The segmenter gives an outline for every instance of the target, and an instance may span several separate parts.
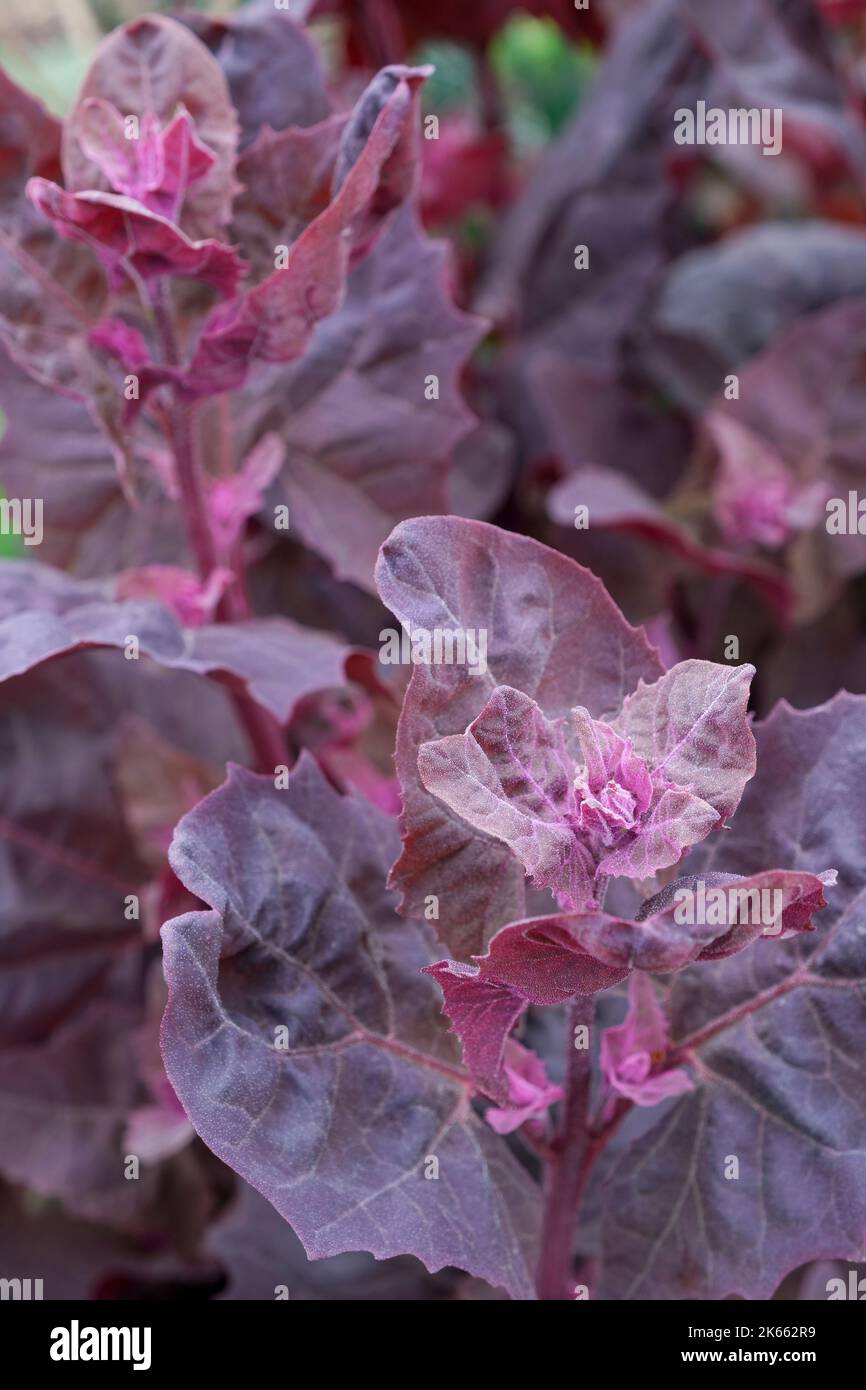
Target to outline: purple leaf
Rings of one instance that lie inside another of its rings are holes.
[[[265,493],[276,477],[284,460],[285,448],[278,435],[272,433],[263,436],[241,465],[237,472],[225,478],[215,478],[210,481],[206,501],[207,516],[219,562],[228,565],[248,520],[262,509]]]
[[[118,712],[105,704],[104,689],[90,656],[71,663],[41,667],[32,675],[0,685],[0,806],[0,896],[4,904],[0,936],[13,936],[23,960],[31,960],[32,986],[21,985],[3,1010],[7,1023],[14,1013],[26,1018],[31,1007],[42,1008],[35,967],[42,956],[59,960],[58,984],[71,963],[64,945],[59,952],[52,947],[51,934],[59,930],[72,932],[82,956],[120,944],[138,935],[141,926],[124,918],[124,897],[139,890],[147,875],[126,823],[112,773],[112,751]],[[5,971],[18,970],[15,951],[4,956]],[[47,786],[44,770],[50,764],[58,773]]]
[[[575,707],[568,718],[549,722],[535,701],[511,687],[499,686],[466,732],[422,744],[418,752],[418,772],[422,785],[476,831],[507,844],[537,888],[550,888],[566,911],[596,907],[596,884],[614,876],[648,877],[678,861],[686,849],[719,826],[735,810],[746,781],[755,771],[754,743],[745,710],[753,667],[730,668],[693,660],[679,664],[650,687],[641,680],[612,725],[593,719],[584,707]]]
[[[7,231],[8,223],[17,215],[26,181],[33,173],[55,178],[58,174],[62,125],[41,102],[19,86],[0,68],[0,105],[5,117],[0,138],[2,153],[2,172],[0,176],[0,224]]]
[[[797,531],[810,529],[825,518],[825,504],[831,490],[822,477],[804,486],[798,486],[794,476],[779,456],[752,431],[733,417],[716,410],[708,413],[705,421],[720,455],[713,491],[713,504],[716,518],[728,544],[757,543],[769,549],[778,549]]]
[[[866,700],[842,694],[821,708],[801,714],[782,704],[758,730],[758,768],[728,836],[695,854],[696,873],[735,863],[750,875],[761,860],[782,859],[804,874],[836,864],[840,875],[814,933],[783,942],[764,942],[708,971],[689,969],[675,979],[672,1002],[672,1035],[678,1057],[691,1063],[697,1086],[626,1152],[607,1177],[604,1294],[615,1298],[769,1298],[787,1272],[814,1258],[864,1259],[866,1157],[861,1119],[864,1104],[861,1037],[866,1021],[863,1001],[866,958],[859,792],[866,746]]]
[[[0,74],[0,102],[6,117],[0,137],[0,336],[8,355],[33,378],[86,403],[93,419],[105,429],[116,455],[125,455],[128,447],[120,428],[121,402],[99,364],[85,346],[84,336],[102,310],[106,289],[103,271],[84,247],[62,239],[24,195],[30,177],[58,178],[60,128],[39,105]],[[4,399],[4,407],[10,415],[15,405]],[[4,352],[3,373],[8,374]]]
[[[861,229],[817,221],[766,223],[737,231],[719,242],[681,256],[665,279],[645,333],[646,347],[644,358],[649,375],[661,383],[681,403],[696,411],[706,404],[742,362],[761,351],[796,318],[825,307],[842,298],[866,293],[866,235]]]
[[[43,498],[44,537],[39,556],[85,577],[108,574],[124,566],[174,562],[187,558],[177,504],[166,496],[153,470],[135,476],[140,507],[133,511],[124,497],[111,451],[84,403],[40,386],[0,352],[0,397],[7,425],[0,444],[0,482],[9,496]],[[95,265],[92,256],[81,247],[81,254]],[[122,403],[122,397],[114,390],[114,401]],[[72,247],[52,234],[54,241]]]
[[[87,149],[93,99],[111,105],[125,116],[155,117],[166,127],[182,107],[192,114],[196,143],[211,153],[214,162],[210,170],[190,186],[185,198],[182,219],[183,230],[194,240],[213,236],[229,222],[236,186],[234,176],[238,126],[224,75],[203,44],[185,28],[167,17],[148,15],[115,29],[101,44],[86,77],[76,105],[64,127],[63,164],[65,188],[73,193],[89,190],[107,191],[111,184]]]
[[[191,241],[172,223],[131,198],[123,195],[90,191],[72,194],[45,180],[34,177],[28,185],[28,195],[41,212],[52,221],[61,235],[91,247],[107,270],[112,287],[118,288],[126,277],[128,264],[144,281],[169,274],[200,280],[216,288],[224,298],[232,298],[245,267],[234,249],[216,240]]]
[[[442,988],[444,1009],[461,1041],[464,1060],[478,1086],[492,1098],[506,1101],[505,1049],[511,1030],[530,1005],[549,1006],[561,1004],[579,995],[592,994],[620,983],[628,974],[628,967],[607,966],[585,951],[569,930],[568,919],[532,919],[502,929],[492,938],[488,952],[473,965],[455,961],[439,961],[427,968]]]
[[[546,442],[570,474],[586,471],[591,477],[634,485],[633,498],[642,497],[644,509],[667,496],[683,476],[694,444],[694,425],[684,412],[675,411],[644,385],[625,380],[618,369],[605,371],[595,366],[577,363],[555,352],[540,351],[533,354],[526,371],[543,420]],[[593,507],[592,525],[598,518]],[[573,525],[570,515],[564,524]]]
[[[225,568],[214,568],[205,585],[193,573],[176,566],[151,565],[121,572],[115,579],[115,596],[122,600],[140,600],[153,599],[164,605],[184,628],[198,628],[213,619],[216,609],[226,590],[234,581],[234,572]]]
[[[474,423],[460,392],[460,372],[483,330],[481,321],[456,309],[446,286],[446,250],[423,234],[410,207],[397,211],[370,254],[350,274],[344,304],[315,328],[302,359],[253,377],[239,403],[242,440],[251,448],[265,431],[275,431],[285,441],[288,458],[275,489],[289,507],[293,527],[303,542],[325,558],[339,577],[371,591],[378,549],[398,521],[406,517],[447,511],[446,487],[449,457]],[[425,400],[425,378],[432,373],[438,380],[439,400]]]
[[[113,894],[106,869],[101,895],[94,891],[101,865],[82,854],[78,858],[60,841],[65,807],[55,804],[50,809],[50,826],[54,841],[22,829],[23,813],[16,805],[12,819],[0,821],[0,860],[3,889],[11,909],[0,936],[0,1052],[44,1044],[57,1029],[70,1022],[96,998],[133,1002],[136,973],[140,968],[141,926],[124,920],[125,895],[142,887],[143,871],[137,863],[124,884],[118,869]],[[41,921],[15,902],[15,892],[36,894],[41,890],[46,899]],[[95,902],[101,917],[81,928],[74,924],[86,917],[86,904]],[[19,760],[15,772],[25,770],[24,758]]]
[[[284,11],[276,11],[272,0],[255,0],[232,14],[222,16],[184,8],[176,17],[211,51],[225,76],[240,123],[240,146],[244,150],[265,127],[280,132],[292,127],[307,127],[325,119],[331,110],[322,65],[316,46]]]
[[[664,974],[682,969],[692,961],[716,960],[738,952],[765,933],[779,938],[812,929],[811,915],[825,906],[824,885],[834,881],[834,875],[773,870],[746,876],[706,875],[715,885],[722,880],[736,889],[736,897],[726,898],[723,912],[706,912],[694,878],[683,878],[645,906],[647,910],[635,923],[600,911],[531,919],[504,927],[493,936],[487,953],[474,965],[442,960],[429,968],[443,990],[445,1010],[462,1042],[464,1061],[482,1089],[498,1100],[504,1096],[503,1048],[510,1032],[529,1004],[549,1006],[615,986],[634,969]],[[692,910],[678,911],[677,887],[695,895]],[[770,922],[763,921],[763,904],[771,904]]]
[[[233,237],[241,243],[256,280],[262,279],[273,270],[275,245],[291,246],[310,223],[326,209],[330,200],[332,175],[347,115],[333,115],[312,126],[293,126],[275,131],[266,126],[239,159],[238,172],[243,188],[235,203],[232,229]]]
[[[104,585],[76,581],[30,562],[0,562],[0,681],[24,673],[40,663],[68,652],[97,647],[129,648],[130,637],[137,640],[140,653],[167,668],[225,679],[231,686],[244,688],[281,723],[287,722],[301,698],[314,691],[344,684],[347,649],[332,637],[279,618],[252,619],[232,624],[212,624],[184,630],[168,610],[155,602],[112,602]]]
[[[141,203],[167,220],[178,223],[189,185],[206,176],[216,161],[213,153],[198,140],[190,115],[183,106],[163,130],[152,111],[143,116],[139,137],[133,141],[126,136],[123,114],[109,103],[97,97],[82,102],[79,114],[79,140],[83,151],[100,169],[111,189]]]
[[[702,661],[686,661],[671,669],[651,686],[641,680],[636,691],[627,697],[613,727],[631,742],[636,754],[675,785],[685,787],[713,807],[721,822],[730,817],[737,808],[747,781],[754,775],[756,763],[755,741],[746,716],[749,688],[755,668],[749,666],[729,667]]]
[[[686,103],[705,63],[695,59],[693,44],[674,0],[664,0],[625,19],[606,55],[590,93],[570,125],[541,161],[527,192],[507,215],[496,241],[478,307],[482,313],[502,323],[517,320],[525,338],[521,347],[525,357],[542,344],[595,367],[612,365],[667,258],[660,231],[674,201],[663,161],[673,149],[674,108]],[[575,272],[575,244],[578,240],[592,248],[588,268]]]
[[[694,960],[716,960],[738,952],[764,934],[775,938],[812,930],[812,915],[825,906],[824,887],[834,879],[825,867],[817,874],[774,869],[728,879],[733,892],[722,901],[714,897],[714,911],[704,910],[699,885],[690,875],[676,881],[675,887],[696,894],[693,911],[684,897],[678,904],[675,893],[668,899],[669,888],[650,901],[653,911],[642,913],[636,923],[602,913],[566,916],[549,920],[565,928],[578,945],[611,968],[635,968],[661,974],[681,969]],[[769,902],[768,921],[764,920],[763,905]]]
[[[722,11],[710,0],[696,0],[688,9],[688,25],[694,28],[698,44],[713,58],[713,81],[706,106],[743,107],[759,106],[784,109],[784,141],[802,149],[829,147],[847,166],[862,188],[866,182],[866,134],[847,97],[843,75],[821,17],[811,5],[782,11],[770,0],[734,0]],[[735,156],[741,152],[729,148],[726,152],[736,168]],[[755,162],[765,166],[772,161],[757,157]]]
[[[480,523],[452,518],[421,518],[399,526],[383,547],[376,578],[383,600],[402,623],[421,629],[487,634],[487,673],[473,676],[466,667],[415,665],[398,729],[397,766],[403,792],[403,853],[393,871],[393,880],[404,892],[402,911],[420,916],[431,893],[439,900],[439,934],[457,956],[478,951],[495,928],[526,913],[523,874],[507,849],[488,836],[478,834],[423,787],[417,768],[419,748],[434,739],[463,734],[487,703],[497,684],[510,686],[535,700],[547,720],[557,720],[581,702],[596,717],[613,714],[641,677],[651,680],[660,675],[661,665],[642,633],[629,626],[592,574],[534,541]]]
[[[411,1301],[446,1297],[450,1282],[449,1275],[430,1276],[415,1259],[405,1256],[379,1262],[367,1253],[351,1253],[313,1261],[308,1261],[300,1241],[277,1210],[247,1183],[239,1182],[235,1197],[208,1233],[207,1248],[228,1275],[227,1286],[218,1297],[228,1300],[274,1300],[277,1289],[287,1288],[290,1301],[361,1300]]]
[[[163,1052],[168,1073],[197,1130],[213,1150],[267,1197],[292,1225],[312,1258],[363,1248],[380,1258],[412,1252],[432,1270],[453,1263],[524,1298],[532,1296],[530,1268],[536,1198],[529,1180],[499,1140],[472,1114],[466,1082],[455,1065],[453,1046],[437,1014],[434,986],[417,972],[429,957],[423,933],[398,921],[383,883],[396,836],[391,822],[361,802],[342,798],[326,784],[311,761],[302,761],[284,792],[270,781],[233,768],[229,782],[180,823],[171,860],[182,881],[212,909],[178,918],[162,930],[170,997],[163,1024]],[[437,1158],[443,1181],[425,1181],[425,1160]]]
[[[474,829],[509,846],[537,888],[549,887],[564,899],[582,905],[592,898],[593,863],[590,852],[578,839],[571,823],[574,809],[574,766],[566,747],[562,721],[549,722],[535,702],[515,689],[498,686],[487,704],[463,735],[453,735],[421,745],[418,754],[418,772],[422,785]]]
[[[441,988],[444,1000],[443,1011],[452,1023],[452,1031],[460,1038],[463,1060],[477,1086],[489,1096],[504,1103],[507,1098],[507,1088],[504,1067],[505,1048],[511,1032],[526,1010],[529,1002],[524,995],[493,980],[485,979],[478,966],[453,961],[441,961],[428,967],[426,972],[434,977]]]
[[[173,1260],[160,1264],[159,1257],[149,1259],[138,1242],[106,1227],[74,1219],[58,1208],[56,1203],[35,1202],[26,1189],[9,1186],[0,1192],[0,1218],[3,1230],[0,1278],[17,1278],[25,1270],[39,1270],[45,1300],[53,1301],[94,1299],[106,1296],[103,1291],[108,1281],[120,1276],[141,1279],[145,1288],[148,1273],[164,1275],[166,1283],[181,1272]]]
[[[490,1107],[485,1114],[485,1120],[499,1134],[512,1133],[525,1124],[536,1133],[544,1134],[544,1120],[551,1105],[564,1099],[565,1093],[561,1086],[553,1084],[548,1079],[543,1062],[532,1052],[512,1038],[506,1044],[504,1068],[508,1091],[506,1104],[500,1107]]]
[[[109,1203],[116,1225],[131,1224],[145,1196],[142,1187],[152,1189],[153,1170],[135,1182],[125,1180],[123,1137],[127,1117],[140,1095],[140,1086],[132,1060],[130,1044],[135,1015],[126,1009],[101,1001],[81,1010],[46,1041],[35,1045],[6,1048],[0,1052],[0,1171],[13,1182],[24,1182],[39,1193],[62,1197],[69,1210],[98,1219]]]
[[[862,356],[866,342],[866,298],[858,294],[796,321],[782,331],[766,350],[747,363],[740,372],[740,399],[732,401],[715,398],[703,420],[718,454],[713,501],[720,524],[733,536],[777,545],[799,534],[801,552],[808,546],[809,564],[798,565],[811,583],[800,582],[802,604],[812,613],[827,605],[835,593],[839,578],[862,572],[866,564],[866,547],[858,530],[829,533],[827,500],[837,497],[847,504],[849,490],[863,490],[863,450],[866,422],[861,403]]]
[[[370,90],[362,97],[343,134],[344,162],[337,157],[343,180],[335,181],[333,201],[304,231],[290,249],[288,266],[274,271],[235,304],[215,312],[204,331],[188,371],[187,386],[192,395],[217,393],[241,386],[253,361],[276,363],[291,361],[304,351],[316,323],[334,313],[344,298],[347,273],[360,239],[369,240],[369,218],[380,217],[408,192],[412,167],[406,148],[415,138],[416,94],[429,69],[386,68],[371,85],[375,118],[368,131],[363,123],[372,113],[368,105]],[[361,129],[368,137],[361,142]]]
[[[573,528],[580,507],[587,508],[591,530],[623,531],[648,539],[701,572],[720,579],[726,576],[741,577],[782,615],[787,617],[792,606],[792,593],[783,573],[762,560],[704,544],[629,477],[613,469],[586,467],[575,470],[555,486],[548,495],[548,511],[552,520],[563,527]],[[655,569],[662,562],[654,556]]]

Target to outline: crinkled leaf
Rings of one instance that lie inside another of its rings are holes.
[[[466,732],[423,744],[418,752],[418,774],[424,787],[476,830],[509,846],[537,888],[550,888],[565,908],[576,911],[593,906],[596,875],[644,878],[679,861],[685,849],[702,839],[736,808],[746,779],[754,772],[754,745],[745,710],[753,667],[729,668],[692,660],[678,665],[650,687],[641,681],[612,725],[593,721],[585,709],[573,709],[569,720],[548,721],[535,701],[511,687],[499,686]]]
[[[627,876],[636,879],[646,879],[678,862],[689,847],[705,838],[719,823],[714,808],[701,798],[679,787],[666,789],[644,817],[635,838],[606,852],[599,866],[600,872],[611,877]]]
[[[641,1106],[652,1107],[666,1099],[693,1089],[693,1084],[685,1068],[667,1066],[666,1059],[669,1043],[667,1019],[658,997],[654,983],[646,974],[635,973],[629,979],[628,1010],[624,1022],[619,1026],[605,1028],[602,1034],[599,1059],[600,1068],[608,1094],[626,1098]]]
[[[715,809],[721,822],[734,814],[747,781],[755,774],[755,741],[746,716],[750,684],[756,670],[750,665],[727,667],[716,663],[693,660],[680,663],[651,685],[641,680],[636,690],[628,695],[613,727],[632,742],[635,752],[679,787],[687,788]]]
[[[144,116],[137,140],[128,138],[124,116],[111,104],[99,98],[87,98],[79,108],[79,140],[84,153],[100,168],[112,190],[136,200],[172,222],[178,221],[190,185],[205,177],[215,164],[215,155],[198,139],[190,115],[183,105],[163,129],[153,112]]]
[[[203,44],[183,26],[166,17],[151,14],[115,29],[100,45],[80,91],[78,101],[64,127],[63,148],[64,183],[71,192],[109,189],[104,173],[82,146],[81,138],[87,119],[87,103],[91,98],[107,101],[123,114],[142,118],[150,111],[166,126],[182,105],[191,115],[198,139],[216,158],[211,171],[192,185],[186,196],[182,218],[183,228],[192,239],[211,237],[229,221],[235,186],[234,171],[238,134],[237,119],[224,75]]]
[[[487,673],[473,676],[465,666],[414,666],[398,729],[397,766],[403,793],[403,851],[392,878],[403,891],[403,911],[422,916],[428,894],[438,897],[438,932],[458,957],[481,949],[492,930],[525,914],[523,872],[506,847],[467,828],[467,824],[424,789],[416,767],[421,744],[464,732],[498,685],[508,685],[534,699],[548,719],[557,719],[580,703],[598,717],[614,713],[642,676],[653,681],[662,667],[643,634],[629,626],[594,576],[568,559],[531,540],[477,522],[451,518],[421,518],[401,524],[383,546],[376,577],[383,600],[400,621],[418,628],[487,633]]]
[[[566,743],[562,721],[549,722],[535,701],[511,687],[499,687],[463,735],[453,735],[422,745],[418,751],[418,772],[422,786],[474,829],[509,846],[537,887],[550,887],[582,903],[592,896],[592,866],[588,853],[581,856],[568,818],[573,806],[574,765]]]

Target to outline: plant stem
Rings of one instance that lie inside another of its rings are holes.
[[[174,399],[170,417],[171,440],[174,453],[178,486],[190,544],[201,581],[205,584],[216,566],[216,554],[204,500],[204,490],[197,448],[196,422],[193,408],[189,403]]]
[[[183,399],[174,387],[169,420],[169,433],[174,456],[178,488],[189,542],[202,583],[206,584],[217,565],[217,556],[205,501],[205,484],[198,448],[197,416],[193,404]],[[287,765],[289,758],[283,731],[274,717],[243,689],[232,688],[233,701],[251,742],[259,771],[272,775],[277,766]],[[169,366],[178,367],[180,358],[170,303],[164,281],[151,288],[150,300],[164,359]],[[251,616],[246,591],[242,554],[238,546],[234,559],[235,579],[217,612],[216,621],[240,621]]]
[[[565,1300],[573,1297],[573,1256],[579,1206],[600,1140],[590,1138],[588,1123],[591,1077],[591,1048],[574,1048],[574,1029],[583,1024],[591,1029],[594,1013],[593,996],[579,996],[568,1009],[568,1060],[565,1095],[559,1132],[553,1144],[553,1154],[546,1172],[541,1254],[537,1276],[538,1296],[544,1300]]]
[[[250,739],[254,751],[257,771],[272,776],[278,767],[289,767],[294,760],[289,754],[282,728],[275,718],[244,690],[232,690],[232,696],[235,707]]]
[[[173,449],[178,486],[190,545],[201,580],[205,584],[216,565],[216,554],[204,499],[204,486],[198,449],[197,422],[193,404],[182,399],[177,388],[172,388],[172,402],[169,417],[170,441]],[[158,281],[150,288],[150,299],[163,356],[167,365],[177,368],[181,361],[167,289],[164,281]]]
[[[392,0],[355,0],[354,18],[374,66],[381,67],[400,62],[404,44],[402,29],[399,17]]]

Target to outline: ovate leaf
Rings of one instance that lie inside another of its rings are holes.
[[[88,101],[96,98],[109,103],[122,113],[140,118],[151,112],[166,126],[182,105],[191,114],[197,139],[216,159],[209,173],[192,186],[185,200],[181,225],[192,238],[210,237],[228,222],[236,186],[233,176],[239,128],[223,72],[206,47],[185,28],[169,18],[151,14],[115,29],[100,45],[80,92],[78,101],[64,127],[63,160],[65,183],[69,191],[107,190],[108,183],[100,167],[87,152],[81,138],[87,122]]]
[[[530,1297],[536,1199],[532,1183],[501,1141],[474,1115],[453,1041],[439,1015],[435,986],[419,972],[430,956],[423,930],[400,923],[384,884],[396,837],[392,822],[364,802],[343,798],[326,783],[311,760],[302,760],[287,790],[276,790],[272,781],[232,768],[228,782],[181,821],[170,856],[176,874],[210,909],[175,919],[162,929],[169,1000],[163,1023],[163,1053],[169,1076],[200,1136],[216,1153],[270,1200],[297,1232],[311,1258],[364,1249],[381,1258],[410,1252],[432,1269],[455,1264],[523,1298]],[[432,1158],[438,1162],[439,1181],[424,1176]]]

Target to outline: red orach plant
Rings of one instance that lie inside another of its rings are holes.
[[[64,122],[0,76],[0,481],[8,498],[38,501],[40,555],[0,560],[0,894],[0,1276],[38,1248],[48,1297],[113,1296],[120,1290],[270,1299],[286,1283],[293,1297],[770,1298],[787,1275],[817,1259],[865,1259],[863,771],[866,750],[861,531],[834,535],[824,509],[862,474],[866,233],[832,218],[833,194],[864,208],[866,134],[839,53],[814,12],[795,18],[749,0],[730,6],[763,31],[765,60],[748,62],[719,6],[658,0],[607,22],[540,5],[596,52],[596,82],[557,145],[529,168],[510,146],[488,44],[516,7],[387,4],[307,6],[341,25],[343,68],[326,74],[314,34],[267,3],[215,20],[193,12],[134,20],[105,39]],[[674,109],[723,96],[784,107],[792,137],[782,185],[754,150],[711,171],[707,154],[673,144]],[[481,119],[425,158],[421,104],[431,71],[410,50],[431,34],[464,43],[479,63]],[[466,255],[464,213],[486,208],[489,240]],[[776,224],[785,196],[805,215]],[[739,1156],[735,1202],[724,1165]]]

